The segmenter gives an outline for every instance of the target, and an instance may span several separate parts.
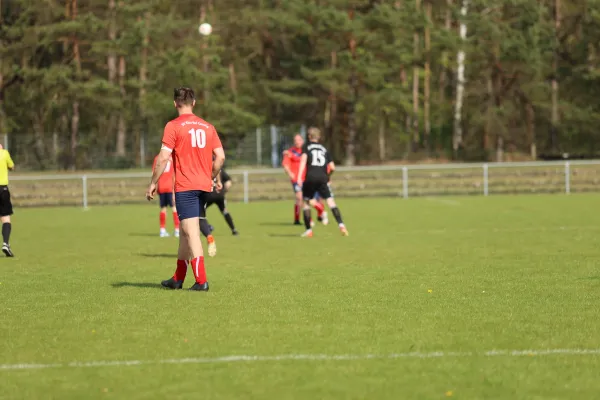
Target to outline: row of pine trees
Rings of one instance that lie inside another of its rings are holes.
[[[173,117],[172,88],[186,84],[197,90],[198,113],[216,125],[229,150],[258,127],[272,124],[279,126],[315,125],[321,127],[337,161],[349,164],[444,156],[462,160],[502,160],[506,152],[532,158],[565,151],[592,154],[596,151],[599,118],[600,0],[47,0],[0,0],[0,133],[23,138],[40,168],[47,167],[57,151],[57,136],[62,144],[62,167],[79,168],[86,166],[86,155],[92,148],[108,157],[127,158],[139,164],[139,145],[143,135],[159,136],[165,122]],[[214,34],[204,37],[197,32],[200,22],[211,22]]]

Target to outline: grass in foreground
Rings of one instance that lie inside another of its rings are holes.
[[[18,258],[0,260],[0,338],[0,364],[59,364],[64,366],[38,369],[0,369],[0,398],[246,398],[384,398],[471,399],[594,398],[600,391],[600,355],[484,356],[488,350],[600,349],[600,217],[596,210],[600,195],[432,199],[338,200],[352,236],[343,239],[334,226],[316,228],[314,239],[299,239],[302,228],[289,225],[292,203],[230,204],[242,237],[231,237],[216,209],[208,211],[216,230],[219,255],[206,261],[212,290],[208,293],[175,292],[159,289],[159,282],[173,274],[176,239],[157,238],[157,207],[131,206],[80,209],[18,209],[14,219],[13,248]],[[275,360],[160,364],[160,360],[239,355],[362,355],[443,351],[443,356],[424,358],[333,360]],[[72,362],[125,361],[140,360],[149,364],[83,367],[63,365]],[[473,353],[453,357],[450,352]],[[191,270],[185,287],[192,285]]]

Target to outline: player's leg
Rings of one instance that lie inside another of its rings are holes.
[[[322,198],[326,199],[328,205],[338,224],[341,233],[345,236],[349,235],[348,231],[343,221],[340,210],[337,206],[330,188],[329,184],[323,184],[319,189],[319,193],[321,194]]]
[[[304,237],[313,237],[312,229],[311,206],[310,202],[314,196],[314,192],[313,185],[308,182],[305,182],[302,189],[303,200],[303,213],[304,223],[306,230],[301,236]]]
[[[293,187],[295,195],[294,214],[294,225],[300,225],[300,212],[303,208],[304,204],[302,193],[302,189],[296,184],[294,184]]]
[[[317,210],[318,216],[317,220],[323,223],[323,225],[327,225],[329,221],[328,220],[328,216],[326,211],[325,210],[325,206],[321,197],[317,191],[314,198],[313,207]]]
[[[196,283],[189,290],[197,290],[208,291],[208,285],[206,274],[202,247],[200,236],[199,219],[201,215],[201,207],[204,208],[204,192],[195,191],[179,192],[176,197],[177,207],[180,219],[180,233],[177,266],[175,274],[171,279],[162,282],[162,286],[173,289],[181,289],[186,275],[188,265],[192,267]]]
[[[180,223],[175,202],[174,199],[174,195],[172,195],[171,198],[171,202],[172,214],[174,226],[174,235],[175,237],[179,237],[179,227]]]
[[[11,216],[13,213],[12,205],[10,197],[10,193],[7,187],[2,187],[0,194],[0,220],[2,223],[2,235],[3,239],[2,252],[8,257],[15,257],[10,247],[9,241],[12,228],[11,221]]]
[[[161,193],[159,196],[159,201],[160,211],[159,218],[160,230],[159,237],[168,237],[169,235],[166,230],[166,219],[167,207],[169,203],[169,199],[167,194]]]
[[[226,200],[223,195],[223,198],[216,202],[217,205],[227,223],[230,228],[233,235],[237,236],[238,232],[235,227],[232,217],[227,208]]]
[[[216,242],[212,234],[212,230],[213,230],[211,226],[208,222],[206,218],[206,211],[205,209],[200,218],[200,230],[202,234],[206,237],[207,241],[207,252],[210,257],[214,257],[217,252]]]

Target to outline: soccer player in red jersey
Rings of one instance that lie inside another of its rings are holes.
[[[226,158],[215,127],[192,113],[196,102],[193,89],[182,87],[174,90],[174,101],[179,117],[166,124],[164,131],[161,150],[156,161],[156,165],[146,195],[148,201],[153,198],[157,189],[157,184],[166,167],[169,157],[172,157],[175,177],[175,199],[180,222],[180,233],[177,266],[173,277],[161,283],[164,288],[181,289],[187,272],[188,265],[192,267],[196,283],[189,289],[196,291],[208,291],[209,287],[206,275],[203,250],[200,235],[200,217],[204,217],[205,198],[212,190],[214,182]]]
[[[163,173],[160,177],[157,186],[157,192],[159,196],[159,200],[160,212],[159,216],[160,230],[160,237],[168,237],[169,235],[166,230],[166,221],[167,207],[171,207],[174,225],[174,233],[175,237],[179,237],[179,221],[174,200],[174,177],[172,165],[172,158],[169,158]],[[153,171],[154,171],[158,157],[157,155],[154,160],[153,167]]]
[[[304,204],[302,194],[302,188],[298,185],[298,181],[303,180],[298,177],[304,141],[301,135],[297,134],[294,138],[294,146],[283,152],[283,157],[282,166],[289,177],[295,194],[296,200],[294,207],[294,225],[300,225],[300,211],[303,207]],[[313,206],[317,211],[319,220],[321,220],[325,226],[328,224],[328,217],[320,198],[316,201],[312,202]]]

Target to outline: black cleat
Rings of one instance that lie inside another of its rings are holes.
[[[191,291],[208,291],[209,289],[208,281],[202,284],[200,284],[196,282],[193,286],[188,289]]]
[[[294,221],[294,225],[301,225],[301,222],[299,220],[295,220],[297,221]]]
[[[320,216],[318,216],[317,219],[319,222],[322,222],[322,217]]]
[[[11,249],[9,245],[10,244],[4,243],[3,242],[2,251],[6,256],[7,257],[14,257],[14,254],[13,254]]]
[[[232,235],[237,236],[239,235],[239,232],[235,229],[233,230],[232,231]]]
[[[183,281],[176,281],[174,278],[170,278],[170,279],[163,281],[161,283],[162,286],[169,289],[182,289],[183,283]]]

